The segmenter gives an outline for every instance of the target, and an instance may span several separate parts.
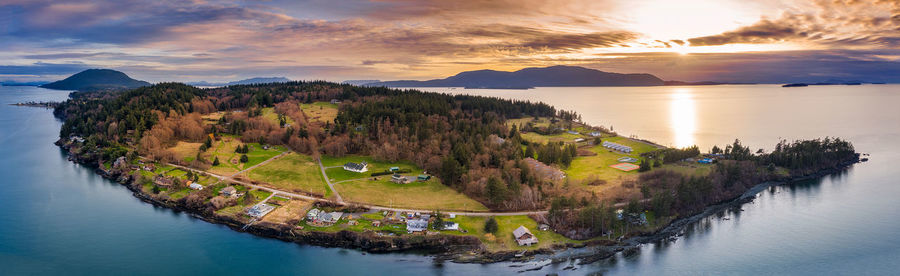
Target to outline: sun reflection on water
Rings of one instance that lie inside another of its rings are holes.
[[[674,143],[676,147],[687,147],[695,144],[696,124],[697,121],[696,114],[695,104],[691,88],[674,88],[670,95],[670,126],[674,135]]]

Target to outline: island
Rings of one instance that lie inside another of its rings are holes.
[[[119,71],[108,69],[87,69],[62,80],[40,85],[40,87],[44,88],[62,90],[79,90],[83,91],[92,90],[106,90],[129,89],[152,85],[148,82],[133,79],[124,73]]]
[[[226,225],[235,230],[297,243],[358,249],[370,252],[424,251],[457,262],[489,262],[520,260],[573,247],[592,246],[598,248],[580,256],[585,263],[600,260],[621,251],[634,251],[638,244],[673,237],[688,223],[707,214],[751,199],[762,188],[837,172],[860,160],[851,142],[836,138],[779,142],[771,152],[754,151],[737,141],[702,153],[698,147],[668,148],[646,141],[620,136],[612,130],[582,122],[579,114],[542,103],[477,96],[455,95],[315,81],[294,81],[202,89],[179,83],[162,83],[130,90],[87,93],[57,105],[53,113],[64,121],[58,142],[72,160],[95,168],[102,175],[126,185],[136,197],[155,205],[186,212],[206,221]]]

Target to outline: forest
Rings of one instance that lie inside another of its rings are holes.
[[[166,162],[183,163],[168,149],[180,141],[205,142],[208,136],[235,135],[243,141],[286,146],[295,151],[316,156],[323,154],[337,157],[352,154],[370,155],[379,160],[391,161],[408,160],[440,178],[443,183],[497,210],[529,210],[545,208],[549,199],[566,193],[558,185],[531,172],[523,159],[522,140],[517,131],[510,131],[505,124],[506,119],[526,117],[553,117],[577,119],[577,113],[557,110],[548,104],[473,96],[459,96],[375,87],[361,87],[323,82],[291,82],[259,85],[241,85],[210,89],[201,89],[177,83],[165,83],[114,94],[110,93],[79,97],[62,104],[55,112],[65,120],[60,136],[64,138],[76,136],[85,138],[85,149],[96,152],[96,158],[108,160],[133,152],[142,156]],[[339,112],[333,122],[315,122],[299,109],[300,103],[325,102],[332,100],[341,101]],[[568,163],[574,155],[574,149],[561,144],[535,145],[542,159],[550,163]],[[207,169],[214,161],[199,155],[187,165]],[[262,108],[273,108],[280,121],[273,122],[262,117]],[[204,124],[202,117],[215,112],[224,113],[214,124]],[[288,118],[294,124],[286,125]]]

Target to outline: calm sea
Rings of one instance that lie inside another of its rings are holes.
[[[758,85],[744,86],[617,88],[541,88],[529,90],[472,90],[435,88],[430,91],[486,95],[546,102],[563,109],[578,111],[589,124],[610,126],[622,135],[632,135],[673,146],[697,144],[703,149],[732,142],[736,138],[755,148],[770,149],[778,140],[835,136],[851,140],[860,151],[872,154],[870,162],[859,164],[844,174],[766,191],[754,202],[743,206],[743,211],[724,213],[691,226],[683,237],[674,242],[645,245],[638,254],[582,266],[564,262],[521,274],[555,273],[577,275],[599,272],[615,275],[780,274],[800,275],[841,274],[893,274],[900,270],[900,222],[896,219],[900,210],[900,171],[896,167],[900,162],[900,85],[833,86],[798,88]],[[472,265],[434,262],[431,258],[414,254],[366,254],[353,250],[313,247],[254,237],[138,201],[124,186],[100,178],[89,169],[66,160],[64,154],[53,144],[61,124],[48,109],[8,106],[11,102],[64,100],[68,93],[31,87],[0,87],[0,267],[5,275],[36,274],[94,275],[99,274],[136,275],[203,275],[210,274],[275,275],[317,274],[338,275],[506,275],[547,263]]]

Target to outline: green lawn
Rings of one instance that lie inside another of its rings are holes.
[[[253,166],[273,157],[287,150],[282,146],[273,146],[265,151],[259,143],[246,143],[250,148],[250,152],[247,153],[248,159],[248,163],[243,163],[239,162],[241,154],[235,153],[236,147],[245,145],[235,137],[225,136],[221,140],[214,142],[214,147],[205,153],[212,155],[207,158],[211,161],[218,157],[220,162],[219,166],[212,166],[209,170],[210,172],[222,175],[230,175],[239,172],[245,168]]]
[[[583,135],[579,134],[572,134],[565,132],[559,134],[549,135],[542,135],[537,133],[531,132],[521,134],[522,138],[527,141],[536,143],[545,144],[548,142],[560,142],[574,143],[575,138],[583,138],[587,140],[588,136]]]
[[[347,219],[342,219],[333,225],[324,227],[321,227],[308,224],[304,219],[299,225],[304,227],[304,230],[310,231],[329,232],[336,232],[344,230],[359,232],[371,231],[392,233],[396,235],[403,235],[407,234],[406,227],[404,224],[390,225],[392,224],[382,224],[381,226],[377,227],[372,226],[372,220],[365,217],[355,219],[358,223],[357,225],[349,225]]]
[[[323,195],[327,198],[331,193],[321,174],[319,167],[313,159],[309,156],[297,153],[291,153],[264,165],[248,172],[248,176],[251,180],[260,181],[279,189],[300,192],[308,192]]]
[[[382,206],[437,210],[455,210],[484,211],[489,210],[480,203],[440,183],[436,177],[428,181],[403,184],[398,184],[390,181],[390,176],[381,176],[376,180],[366,179],[337,183],[335,187],[345,201],[374,204]]]
[[[527,249],[548,248],[555,244],[576,243],[580,243],[580,241],[572,240],[554,232],[550,231],[541,231],[537,229],[538,223],[527,216],[501,216],[495,217],[498,223],[498,231],[493,240],[487,236],[483,230],[488,217],[458,216],[453,219],[444,219],[447,221],[452,221],[460,224],[460,229],[465,229],[469,233],[464,233],[453,231],[440,231],[443,233],[457,235],[466,235],[478,237],[486,246],[490,251],[515,250]],[[538,244],[530,246],[519,246],[515,241],[512,231],[520,226],[524,226],[530,230],[539,240]]]
[[[327,168],[326,173],[332,182],[339,181],[371,177],[371,173],[376,172],[385,171],[393,167],[400,167],[401,170],[410,170],[411,172],[405,174],[410,175],[416,175],[420,174],[424,171],[412,163],[407,161],[389,162],[375,161],[372,157],[355,155],[336,158],[338,157],[322,156],[321,159],[324,167],[342,166],[340,167]],[[368,171],[364,173],[359,173],[345,170],[341,167],[347,162],[359,163],[364,161],[368,163]]]
[[[598,154],[593,156],[579,156],[575,158],[568,168],[564,171],[568,177],[577,180],[582,180],[591,177],[595,177],[598,179],[609,181],[619,178],[620,176],[633,175],[637,175],[637,170],[626,172],[609,167],[620,162],[616,159],[627,156],[641,159],[639,154],[657,149],[653,146],[648,144],[637,142],[621,137],[612,137],[602,139],[604,140],[629,146],[634,150],[631,154],[627,154],[616,151],[612,151],[601,146],[592,146],[589,150]]]

